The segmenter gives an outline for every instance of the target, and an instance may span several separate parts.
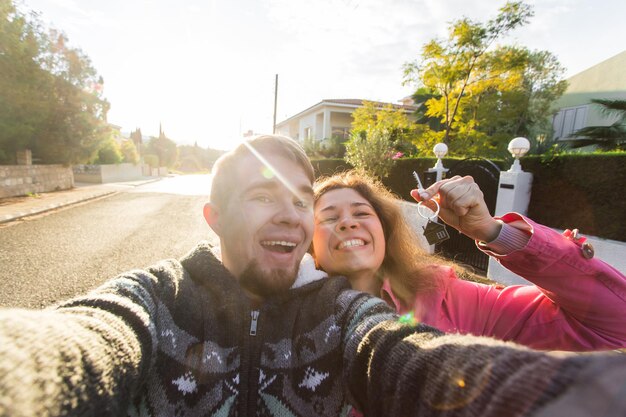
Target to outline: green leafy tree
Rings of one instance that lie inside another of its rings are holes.
[[[122,163],[123,157],[119,144],[112,138],[110,138],[100,143],[100,147],[97,151],[95,160],[92,162],[95,164],[117,164]]]
[[[158,155],[152,154],[144,154],[143,158],[145,163],[146,164],[150,166],[150,168],[158,168],[161,166]]]
[[[468,101],[459,125],[468,124],[474,132],[468,132],[468,137],[479,138],[476,143],[467,143],[465,147],[475,153],[496,155],[506,153],[506,147],[511,138],[521,136],[527,137],[535,142],[535,148],[538,149],[538,138],[550,137],[552,130],[551,124],[546,115],[550,113],[550,105],[565,92],[567,83],[562,79],[563,69],[554,55],[546,51],[531,51],[525,48],[504,47],[497,50],[499,56],[515,56],[515,65],[511,65],[508,71],[472,96]]]
[[[353,119],[352,126],[352,132],[359,134],[367,134],[372,131],[382,131],[386,132],[393,147],[398,151],[405,153],[412,153],[413,148],[411,143],[415,133],[413,125],[406,115],[402,110],[394,108],[390,103],[382,106],[374,102],[364,100],[362,107],[357,108],[352,114]]]
[[[178,146],[179,157],[177,166],[180,170],[189,172],[204,171],[210,170],[215,162],[224,152],[207,147],[208,148],[203,148],[196,143],[192,146],[188,145],[182,145]]]
[[[105,119],[109,104],[101,96],[102,79],[97,74],[87,56],[78,49],[69,47],[67,37],[59,31],[53,30],[46,31],[34,13],[27,14],[19,10],[11,0],[0,0],[0,146],[6,159],[21,149],[31,149],[35,158],[47,163],[64,163],[83,162],[89,159],[102,141],[111,134]]]
[[[135,164],[139,163],[139,155],[134,143],[132,139],[126,140],[122,142],[120,149],[122,156],[123,162]]]
[[[451,139],[459,133],[456,125],[465,117],[470,119],[464,128],[465,134],[470,133],[475,137],[471,140],[478,140],[483,136],[479,133],[473,133],[475,125],[471,121],[471,115],[465,107],[474,96],[490,88],[511,68],[520,65],[516,61],[518,55],[509,51],[490,52],[489,49],[496,40],[507,34],[512,30],[527,23],[533,13],[530,7],[522,2],[508,2],[495,18],[485,23],[474,22],[467,18],[460,19],[450,24],[448,40],[432,40],[423,47],[421,60],[405,64],[404,69],[404,83],[417,83],[419,87],[423,87],[434,95],[425,102],[427,107],[426,116],[439,118],[443,127],[443,134],[433,134],[429,136],[438,136],[453,149]]]
[[[47,112],[46,105],[51,92],[50,79],[40,66],[40,57],[43,52],[45,38],[41,29],[34,20],[32,15],[26,15],[17,10],[11,0],[0,0],[0,145],[2,162],[6,163],[14,160],[15,151],[20,149],[31,148]]]
[[[393,144],[391,140],[391,133],[385,130],[372,129],[364,133],[353,132],[350,139],[346,144],[346,151],[345,160],[357,169],[364,171],[379,178],[383,178],[389,175],[390,171],[394,164],[393,156],[394,152]]]
[[[573,139],[567,140],[567,146],[573,149],[593,145],[604,151],[619,150],[626,150],[626,100],[592,99],[591,102],[601,107],[601,112],[608,116],[618,117],[616,121],[610,125],[606,126],[588,126],[574,132],[572,136]]]
[[[159,137],[151,137],[147,144],[146,149],[146,153],[156,155],[161,166],[172,167],[176,166],[178,159],[178,149],[176,143],[170,139],[161,131]]]

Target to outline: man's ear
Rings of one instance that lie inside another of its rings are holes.
[[[203,214],[205,219],[207,223],[215,233],[219,236],[221,236],[220,229],[221,231],[220,222],[220,217],[218,208],[214,204],[206,203],[203,209]]]

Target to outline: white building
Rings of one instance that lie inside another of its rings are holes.
[[[589,126],[608,126],[616,121],[616,117],[608,117],[600,111],[601,107],[589,101],[593,99],[626,100],[626,50],[567,79],[569,85],[566,91],[560,99],[555,102],[554,107],[557,111],[553,118],[554,139],[565,139],[581,128]]]
[[[276,127],[276,133],[301,141],[307,138],[312,138],[318,140],[328,139],[337,136],[347,140],[353,119],[352,114],[357,108],[362,107],[365,100],[359,99],[326,99],[277,124]],[[409,96],[401,101],[401,104],[374,102],[381,108],[390,104],[396,109],[404,110],[408,117],[412,117],[417,108]]]

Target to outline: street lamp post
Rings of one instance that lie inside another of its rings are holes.
[[[523,171],[520,164],[519,159],[525,155],[530,148],[530,143],[526,138],[518,137],[511,140],[508,146],[508,150],[515,159],[511,167],[508,171],[501,171],[500,175],[498,191],[495,212],[495,216],[502,216],[507,213],[514,212],[525,215],[527,213],[530,201],[533,177],[532,173]],[[499,262],[490,256],[487,276],[491,279],[506,285],[521,284],[527,284],[529,282],[505,269]]]
[[[515,159],[511,167],[507,172],[523,172],[519,159],[527,153],[530,148],[530,143],[527,138],[522,137],[518,137],[511,140],[508,146],[508,150]]]
[[[428,172],[436,172],[436,181],[439,181],[443,179],[443,174],[449,170],[445,168],[444,169],[441,159],[446,155],[448,151],[448,146],[444,143],[438,143],[434,146],[433,151],[437,159],[437,161],[434,167],[429,169]]]

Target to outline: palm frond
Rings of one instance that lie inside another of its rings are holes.
[[[592,99],[591,102],[597,104],[601,106],[601,111],[603,114],[608,116],[613,115],[618,115],[620,118],[620,120],[624,120],[626,117],[626,100],[621,100],[599,99]]]

